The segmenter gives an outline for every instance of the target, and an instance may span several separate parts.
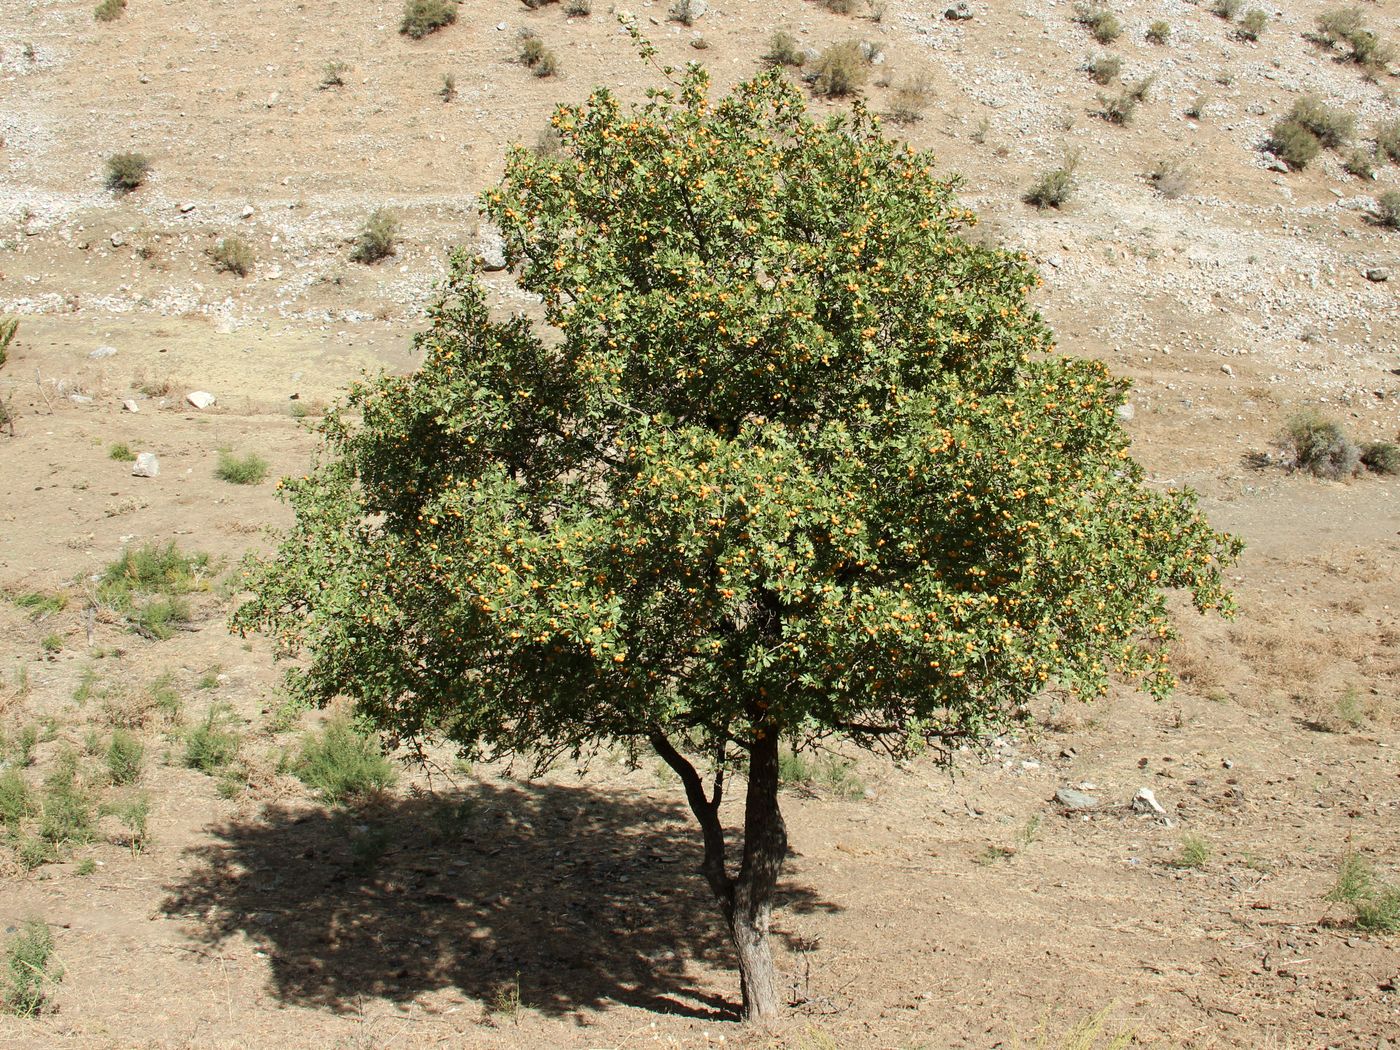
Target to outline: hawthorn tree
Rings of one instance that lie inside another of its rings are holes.
[[[321,703],[342,694],[398,738],[450,740],[470,755],[584,756],[604,741],[652,747],[679,776],[704,838],[703,869],[738,955],[745,1017],[768,1018],[780,1010],[767,932],[788,841],[779,805],[779,752],[835,736],[895,756],[927,748],[941,756],[1026,718],[1029,701],[1052,683],[1089,698],[1124,677],[1161,696],[1173,685],[1164,654],[1167,591],[1184,588],[1200,611],[1229,606],[1221,575],[1239,545],[1207,524],[1190,494],[1147,488],[1114,413],[1126,389],[1100,362],[1061,356],[1027,296],[1039,280],[1025,257],[966,240],[973,219],[927,155],[886,138],[866,110],[814,122],[796,88],[772,72],[712,102],[706,73],[694,66],[642,105],[626,106],[604,89],[552,118],[563,148],[547,155],[516,148],[483,208],[502,231],[516,285],[542,302],[543,319],[492,316],[474,260],[459,252],[417,345],[425,357],[418,372],[363,382],[321,422],[322,446],[310,473],[282,484],[296,517],[273,557],[249,564],[251,598],[235,615],[236,628],[272,633],[281,655],[301,657],[289,679],[302,696]],[[747,780],[741,846],[729,849],[720,807],[731,771]]]

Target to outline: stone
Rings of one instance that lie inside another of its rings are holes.
[[[508,266],[504,251],[504,242],[500,233],[492,227],[484,227],[478,238],[478,253],[482,260],[482,267],[485,272],[496,272],[505,270]]]
[[[159,462],[157,456],[150,452],[141,452],[137,456],[131,471],[133,477],[156,478],[159,474]]]
[[[1366,279],[1373,282],[1379,283],[1388,281],[1390,274],[1388,269],[1380,267],[1366,269],[1365,274]]]
[[[1229,376],[1234,376],[1233,368],[1228,364],[1222,364],[1220,367],[1221,372]]]
[[[1143,787],[1138,790],[1133,797],[1132,804],[1134,810],[1145,813],[1149,812],[1158,815],[1166,815],[1166,811],[1156,799],[1154,792],[1150,789]]]
[[[1066,808],[1075,811],[1083,811],[1095,809],[1100,805],[1100,800],[1095,796],[1069,788],[1059,788],[1055,794],[1055,801]]]
[[[117,352],[116,348],[104,345],[98,347],[89,353],[89,358],[95,360],[100,360],[114,356]]]
[[[186,395],[186,401],[192,406],[197,409],[202,410],[212,406],[216,403],[216,397],[212,393],[196,390]]]
[[[1115,416],[1121,421],[1131,421],[1135,416],[1135,407],[1130,403],[1123,403],[1115,408]]]
[[[945,9],[944,14],[945,19],[955,21],[968,20],[973,17],[973,13],[969,4],[962,0],[958,0],[960,1]]]
[[[68,396],[74,404],[88,404],[94,400],[91,396],[75,393]]]
[[[1290,171],[1289,166],[1277,157],[1270,157],[1265,163],[1266,169],[1272,171],[1286,173]]]
[[[128,412],[135,413],[139,412],[139,403],[133,399],[124,399],[121,403],[124,410]]]
[[[195,210],[196,206],[193,202],[185,202],[179,206],[179,212],[182,214],[189,214]]]
[[[495,29],[498,31],[504,31],[508,29],[508,22],[503,21],[496,24]]]
[[[113,248],[118,248],[123,247],[126,243],[124,235],[120,233],[113,233],[108,240]]]
[[[271,93],[266,102],[266,108],[272,109],[277,104],[280,99],[280,92],[275,91]]]
[[[255,210],[252,205],[245,205],[240,214],[240,218],[245,219],[251,218],[254,214]]]

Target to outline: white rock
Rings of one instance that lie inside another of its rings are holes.
[[[250,205],[245,205],[245,206],[240,213],[240,218],[247,219],[253,216],[256,210]]]
[[[503,21],[496,24],[495,29],[498,31],[505,31],[508,27],[508,22]]]
[[[487,226],[482,229],[478,239],[478,253],[481,257],[483,269],[487,272],[494,272],[506,269],[507,263],[504,251],[504,243],[501,234],[492,227]]]
[[[132,475],[136,477],[154,478],[159,475],[159,462],[157,456],[150,452],[143,452],[138,454],[131,471]]]
[[[1166,811],[1156,799],[1153,790],[1144,787],[1139,789],[1134,796],[1132,803],[1134,809],[1139,812],[1149,812],[1159,815],[1165,815]]]
[[[1232,367],[1228,364],[1222,364],[1220,367],[1221,372],[1229,376],[1233,376],[1234,374]]]
[[[267,98],[266,107],[270,109],[274,107],[280,99],[280,92],[274,92]]]
[[[1116,417],[1121,421],[1131,421],[1135,415],[1135,407],[1130,403],[1125,403],[1118,406],[1115,410]]]
[[[139,412],[139,403],[133,399],[124,399],[122,402],[122,406],[125,411],[135,413]]]
[[[71,401],[76,404],[86,404],[90,403],[94,400],[91,396],[76,393],[69,395]]]
[[[114,356],[117,352],[116,348],[104,345],[97,348],[90,352],[89,358],[95,360],[100,360]]]
[[[189,393],[186,397],[186,401],[195,408],[202,410],[212,406],[216,403],[216,398],[212,393],[197,390]]]
[[[182,214],[189,214],[195,210],[196,206],[193,202],[185,202],[179,206],[179,212]]]

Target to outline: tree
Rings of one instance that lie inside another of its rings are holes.
[[[1061,356],[1027,296],[1039,280],[1026,258],[964,239],[973,219],[926,155],[886,139],[863,107],[820,124],[807,117],[800,92],[773,72],[712,103],[704,71],[692,67],[670,88],[631,108],[604,90],[555,112],[559,152],[514,151],[484,210],[500,227],[517,287],[540,298],[544,319],[492,317],[474,260],[459,252],[416,346],[426,355],[418,372],[363,382],[321,423],[322,447],[313,470],[283,486],[296,518],[273,557],[251,563],[248,600],[234,624],[275,634],[281,655],[302,655],[290,679],[303,696],[322,703],[342,694],[397,737],[449,739],[467,753],[581,758],[605,740],[654,749],[680,777],[704,839],[703,871],[734,940],[747,1018],[768,1018],[780,1009],[766,933],[788,842],[779,802],[779,750],[837,737],[895,756],[930,748],[939,756],[1027,718],[1028,703],[1052,682],[1091,698],[1119,675],[1166,693],[1167,591],[1185,588],[1200,610],[1228,607],[1221,574],[1239,544],[1209,527],[1189,494],[1147,488],[1115,415],[1126,386],[1097,361]],[[746,774],[742,845],[733,857],[719,816],[729,774]]]

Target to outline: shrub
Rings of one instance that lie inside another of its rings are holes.
[[[1359,462],[1359,450],[1347,437],[1339,424],[1310,410],[1295,414],[1288,422],[1280,439],[1280,445],[1294,469],[1307,471],[1319,477],[1336,479],[1354,474]]]
[[[106,187],[120,193],[128,193],[139,187],[145,180],[151,169],[150,161],[145,155],[133,152],[125,152],[112,155],[106,160]]]
[[[255,453],[250,453],[240,458],[226,451],[220,451],[215,474],[219,479],[233,484],[246,485],[260,484],[266,477],[269,467],[267,461]]]
[[[457,91],[455,83],[455,78],[453,74],[443,74],[442,83],[437,93],[444,103],[451,103],[457,96]]]
[[[347,63],[337,60],[332,60],[325,64],[321,81],[318,86],[322,90],[345,86],[344,75],[351,69]]]
[[[8,1012],[25,1017],[33,1017],[40,1013],[46,1001],[45,985],[60,981],[64,973],[53,958],[54,940],[47,924],[37,919],[30,919],[24,923],[23,927],[6,941],[4,952],[5,980],[3,991],[3,1005]]]
[[[1370,442],[1361,448],[1360,461],[1366,468],[1376,473],[1388,475],[1400,474],[1400,445],[1386,441]]]
[[[54,768],[46,779],[41,803],[39,835],[43,840],[55,846],[67,843],[83,843],[91,840],[95,818],[92,802],[78,778],[78,757],[71,749],[65,748],[60,754]]]
[[[406,0],[399,32],[413,39],[421,39],[438,30],[455,22],[458,13],[457,4],[451,0]]]
[[[1107,85],[1119,76],[1123,62],[1118,56],[1104,55],[1091,61],[1087,66],[1087,70],[1094,81],[1101,85]]]
[[[1058,209],[1068,200],[1073,190],[1075,163],[1072,157],[1058,167],[1047,172],[1023,195],[1023,202],[1033,205],[1042,210],[1052,207]]]
[[[1099,115],[1112,124],[1124,126],[1130,123],[1140,100],[1131,89],[1126,87],[1114,95],[1110,96],[1099,95],[1100,106]]]
[[[1392,229],[1400,229],[1400,191],[1392,190],[1381,193],[1378,197],[1375,215],[1375,222],[1380,226]]]
[[[831,44],[821,54],[816,62],[813,89],[817,94],[829,98],[839,98],[854,94],[868,79],[869,65],[860,44],[854,40]]]
[[[1374,163],[1375,158],[1371,153],[1363,149],[1358,148],[1349,151],[1343,159],[1342,164],[1344,170],[1349,174],[1365,180],[1373,180],[1375,176]]]
[[[1102,44],[1110,43],[1121,35],[1121,23],[1115,14],[1106,8],[1084,3],[1076,6],[1074,20],[1087,28],[1095,40]]]
[[[210,250],[210,254],[218,271],[232,273],[240,277],[246,277],[254,265],[254,255],[250,246],[237,235],[232,235],[222,239]]]
[[[1211,9],[1212,13],[1223,19],[1232,20],[1236,17],[1244,0],[1214,0]]]
[[[1269,15],[1261,9],[1255,8],[1247,11],[1240,21],[1236,29],[1236,34],[1240,39],[1251,42],[1257,41],[1269,24]]]
[[[95,19],[102,22],[109,22],[117,20],[124,14],[127,4],[127,0],[100,0],[94,11]]]
[[[351,254],[351,260],[369,265],[395,254],[398,229],[398,221],[392,213],[380,207],[372,213],[357,236]]]
[[[557,59],[553,51],[547,48],[539,37],[531,31],[527,31],[521,35],[518,61],[540,77],[553,76],[557,69]]]
[[[328,802],[337,803],[389,787],[396,779],[392,763],[383,755],[377,739],[361,732],[347,715],[337,714],[327,721],[320,732],[306,736],[294,772],[307,786],[317,791]]]
[[[1378,124],[1375,131],[1375,149],[1377,158],[1383,161],[1400,162],[1400,119],[1395,119]],[[0,353],[0,363],[3,363],[3,353]],[[0,335],[4,329],[0,327]]]
[[[1189,834],[1184,836],[1181,841],[1180,852],[1172,865],[1181,868],[1198,869],[1204,867],[1212,854],[1209,845],[1205,839],[1199,835]]]
[[[856,11],[859,4],[859,0],[819,0],[822,6],[832,13],[843,15],[849,15]]]
[[[1327,900],[1348,905],[1353,909],[1356,924],[1359,928],[1380,933],[1400,933],[1400,886],[1379,881],[1371,865],[1363,858],[1349,850],[1342,859],[1336,883],[1327,896]]]
[[[1393,45],[1383,40],[1371,30],[1361,30],[1350,37],[1348,41],[1349,49],[1348,60],[1373,71],[1384,70],[1395,60],[1396,52]]]
[[[933,96],[931,84],[926,77],[920,76],[901,85],[895,92],[889,116],[891,120],[898,124],[909,125],[921,120]]]
[[[703,13],[703,9],[694,4],[692,0],[673,0],[668,10],[667,16],[668,20],[677,22],[688,27],[693,25],[695,20],[698,16],[697,9]]]
[[[113,784],[124,785],[133,783],[140,777],[144,755],[144,746],[134,734],[124,729],[118,729],[113,732],[107,748],[105,758],[109,776]]]
[[[1316,17],[1317,36],[1325,43],[1332,45],[1344,42],[1363,29],[1364,14],[1357,6],[1330,10]]]
[[[1159,20],[1151,23],[1146,32],[1146,39],[1151,43],[1158,45],[1163,45],[1167,43],[1171,34],[1170,24],[1165,21]]]
[[[591,0],[565,0],[564,11],[567,17],[585,17],[591,15]]]
[[[140,793],[107,806],[106,812],[118,818],[126,831],[121,841],[135,854],[142,852],[150,843],[149,824],[150,802],[149,797],[144,793]]]
[[[126,548],[120,558],[107,567],[98,583],[97,596],[99,602],[126,618],[129,626],[142,636],[158,639],[169,638],[180,624],[188,622],[191,610],[181,596],[205,587],[204,574],[211,567],[208,555],[201,553],[186,555],[180,552],[173,541],[163,545],[153,543],[137,548]]]
[[[779,30],[770,37],[768,49],[761,60],[769,67],[799,67],[803,64],[805,57],[796,40],[789,32]]]
[[[204,720],[194,726],[187,734],[183,759],[185,766],[212,775],[224,768],[234,760],[240,747],[239,735],[230,723],[230,715],[227,709],[220,705],[215,705],[209,709]]]
[[[10,835],[17,833],[21,821],[33,811],[27,784],[17,768],[7,768],[0,772],[0,826]]]
[[[1267,150],[1279,158],[1291,170],[1302,170],[1321,152],[1321,144],[1316,135],[1300,124],[1291,120],[1283,120],[1274,125],[1266,144]]]
[[[0,367],[4,366],[8,358],[9,349],[15,340],[20,322],[18,318],[0,318]]]
[[[1349,7],[1326,12],[1316,18],[1317,33],[1315,38],[1332,48],[1345,45],[1347,49],[1346,58],[1370,70],[1385,69],[1395,58],[1395,48],[1364,25],[1364,15],[1360,8]]]
[[[1343,146],[1349,142],[1355,130],[1355,115],[1344,110],[1328,106],[1315,96],[1305,95],[1296,101],[1286,119],[1307,129],[1325,146],[1332,148]]]
[[[126,443],[118,442],[110,445],[108,451],[108,457],[113,460],[123,462],[130,462],[136,460],[136,453],[132,451]]]

